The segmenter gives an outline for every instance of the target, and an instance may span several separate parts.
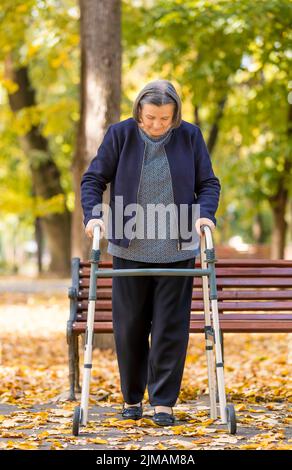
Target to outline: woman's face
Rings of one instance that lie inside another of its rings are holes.
[[[172,124],[175,105],[171,103],[159,106],[151,104],[144,104],[140,113],[140,125],[146,133],[153,137],[157,137],[163,134],[169,130]]]

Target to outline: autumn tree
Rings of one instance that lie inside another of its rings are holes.
[[[73,215],[72,234],[72,254],[81,258],[88,258],[89,243],[85,236],[83,222],[83,217],[80,200],[80,184],[82,175],[95,155],[109,124],[120,121],[121,81],[121,11],[120,0],[80,0],[80,49],[81,53],[80,68],[80,118],[79,122],[76,147],[72,166],[75,197],[75,206]],[[106,254],[107,240],[101,239],[101,248],[103,259],[110,257]],[[109,186],[103,196],[103,203],[109,203]]]

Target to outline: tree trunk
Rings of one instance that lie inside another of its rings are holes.
[[[287,200],[286,195],[283,194],[281,198],[280,196],[276,204],[273,204],[272,210],[273,212],[273,222],[271,254],[271,259],[284,259],[284,254],[286,237],[287,229],[287,223],[285,220],[285,212],[287,204]]]
[[[35,239],[37,247],[37,258],[38,274],[42,274],[43,270],[43,236],[40,217],[36,217],[35,220]]]
[[[273,225],[271,243],[272,243],[271,250],[271,259],[284,259],[286,240],[287,231],[288,225],[285,219],[286,211],[288,206],[289,190],[288,185],[289,181],[288,177],[291,171],[291,163],[287,159],[285,162],[285,168],[281,178],[279,179],[278,184],[278,190],[277,194],[269,199],[271,205],[273,216]]]
[[[225,96],[219,101],[216,115],[208,137],[207,145],[208,151],[212,154],[214,148],[218,137],[219,127],[219,123],[223,115],[225,105],[227,101],[227,96]]]
[[[284,169],[278,183],[278,190],[276,195],[270,198],[270,203],[272,208],[274,220],[272,235],[272,242],[271,253],[272,259],[284,259],[287,230],[288,225],[285,219],[286,211],[288,206],[289,196],[289,192],[291,184],[292,156],[287,150],[284,165]],[[287,135],[288,139],[287,144],[290,148],[292,132],[292,105],[289,103],[287,126]]]
[[[75,206],[72,225],[72,255],[87,260],[92,242],[84,237],[83,215],[80,200],[80,186],[81,178],[102,141],[108,125],[120,121],[121,82],[121,7],[120,0],[80,0],[80,22],[81,56],[80,112],[80,119],[78,128],[77,143],[72,168],[75,197]],[[114,348],[113,335],[105,334],[96,335],[94,346],[104,348]],[[107,241],[104,237],[100,242],[101,260],[113,259],[107,253]],[[103,196],[103,203],[109,203],[109,184]],[[107,224],[107,218],[103,219]]]
[[[88,258],[91,242],[85,238],[83,222],[83,215],[80,200],[80,183],[82,175],[95,155],[98,148],[102,141],[108,125],[120,121],[121,79],[121,9],[120,0],[80,0],[80,22],[81,56],[80,112],[80,117],[77,140],[77,144],[72,167],[75,197],[75,207],[72,224],[72,255],[85,259]],[[112,259],[107,253],[107,240],[102,239],[100,246],[102,253],[102,259]],[[103,203],[109,203],[109,185],[103,196]]]
[[[264,224],[262,215],[259,211],[254,217],[254,218],[252,226],[252,231],[253,239],[255,244],[259,244],[264,243]]]
[[[199,109],[198,105],[195,105],[194,108],[194,123],[198,126],[200,127]]]
[[[32,176],[32,189],[34,194],[46,200],[58,195],[63,195],[63,202],[62,213],[54,213],[42,216],[41,221],[42,227],[46,236],[51,257],[50,271],[56,275],[61,276],[67,276],[70,272],[70,214],[65,205],[65,195],[60,182],[60,173],[49,151],[47,140],[41,134],[39,130],[36,126],[32,126],[29,132],[24,136],[20,137],[20,142],[24,151],[29,159],[29,163]],[[15,113],[24,108],[35,105],[35,92],[31,85],[29,78],[28,71],[26,67],[14,69],[11,57],[9,55],[5,62],[5,75],[17,84],[19,88],[15,93],[9,95],[9,99],[11,110]]]

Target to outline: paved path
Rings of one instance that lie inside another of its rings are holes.
[[[0,444],[0,449],[10,445],[15,447],[23,445],[35,446],[38,450],[47,449],[93,449],[140,450],[163,449],[168,450],[237,449],[245,445],[261,446],[260,442],[269,442],[270,445],[291,447],[292,429],[280,422],[287,415],[284,410],[278,414],[278,419],[274,423],[275,411],[270,412],[264,406],[250,405],[254,412],[250,414],[256,419],[251,426],[244,423],[243,414],[237,411],[237,434],[232,436],[228,433],[226,425],[221,425],[219,421],[207,425],[208,415],[208,396],[203,396],[198,400],[184,404],[180,404],[175,407],[175,413],[177,417],[176,426],[162,427],[155,425],[151,419],[153,408],[148,405],[144,405],[144,415],[142,420],[134,422],[123,420],[120,413],[122,405],[91,405],[88,424],[86,428],[82,427],[78,437],[72,436],[72,412],[76,403],[64,402],[51,402],[24,410],[8,404],[0,404],[1,423]],[[201,424],[195,418],[205,414]],[[13,421],[18,415],[17,430]],[[17,438],[17,433],[21,433],[21,437]],[[264,436],[262,441],[260,435]]]
[[[0,293],[10,292],[25,293],[50,293],[54,294],[59,293],[63,293],[67,294],[68,288],[71,284],[71,278],[51,279],[37,279],[31,278],[20,279],[15,277],[13,278],[6,277],[1,279],[0,280]]]

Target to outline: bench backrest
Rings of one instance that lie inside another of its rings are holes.
[[[292,331],[292,260],[238,259],[222,259],[217,261],[215,265],[218,296],[218,306],[220,318],[220,324],[223,331],[272,331]],[[90,262],[82,262],[75,257],[72,261],[72,275],[73,285],[77,290],[76,314],[75,318],[82,328],[87,316]],[[97,283],[97,295],[95,321],[96,322],[95,331],[98,331],[98,324],[100,324],[100,330],[108,331],[112,318],[112,278],[98,278]],[[191,332],[203,331],[204,326],[202,281],[202,277],[194,277],[191,313]],[[112,262],[99,262],[99,269],[112,269]],[[196,260],[196,267],[201,269],[200,260]]]

